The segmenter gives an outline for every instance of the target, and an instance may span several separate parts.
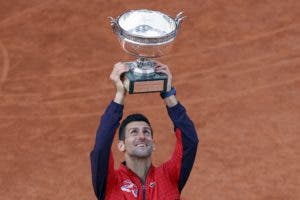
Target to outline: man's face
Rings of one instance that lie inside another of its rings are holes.
[[[145,158],[151,156],[153,148],[153,144],[152,131],[150,127],[146,122],[142,121],[135,121],[127,124],[125,128],[125,139],[124,143],[125,147],[125,153],[132,157]]]

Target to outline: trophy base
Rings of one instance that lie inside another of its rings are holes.
[[[125,89],[127,90],[129,94],[146,93],[159,92],[166,91],[168,78],[166,74],[160,73],[155,73],[150,75],[144,76],[138,76],[131,71],[130,71],[126,73],[125,72],[124,83]]]

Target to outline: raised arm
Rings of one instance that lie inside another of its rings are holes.
[[[124,105],[123,105],[126,92],[122,83],[120,77],[124,72],[128,71],[128,67],[127,67],[121,63],[117,63],[114,67],[110,75],[110,79],[114,82],[116,88],[116,92],[114,100],[109,104],[101,118],[100,124],[97,131],[95,143],[94,147],[90,154],[92,173],[92,179],[94,191],[96,195],[99,200],[105,198],[105,194],[110,185],[114,184],[116,180],[114,170],[114,164],[113,157],[111,151],[111,147],[116,130],[119,126],[119,122],[122,118]]]
[[[166,173],[169,173],[170,178],[178,182],[178,190],[181,192],[188,178],[193,166],[197,150],[198,142],[199,142],[196,130],[193,123],[187,114],[186,110],[178,101],[175,96],[176,92],[175,88],[171,88],[172,82],[172,75],[168,67],[168,66],[159,63],[159,66],[157,68],[157,72],[167,73],[168,77],[167,91],[161,94],[162,99],[163,98],[166,105],[169,116],[173,123],[176,136],[177,139],[175,149],[171,159],[164,164],[164,166]]]

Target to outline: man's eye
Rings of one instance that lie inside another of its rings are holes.
[[[144,133],[144,135],[149,136],[151,135],[151,132],[149,130],[145,130]]]
[[[137,135],[138,131],[137,130],[133,130],[129,133],[131,133],[131,135]]]

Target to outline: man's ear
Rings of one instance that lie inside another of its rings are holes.
[[[124,141],[120,140],[118,143],[118,147],[119,151],[124,152],[126,148],[125,149],[125,145]]]

